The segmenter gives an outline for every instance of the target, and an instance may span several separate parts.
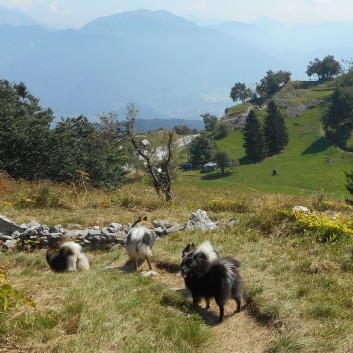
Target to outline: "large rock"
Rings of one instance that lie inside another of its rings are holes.
[[[0,215],[0,232],[7,233],[11,233],[17,230],[21,230],[21,227],[17,225],[16,224],[16,223],[6,217],[2,215]]]
[[[217,224],[211,221],[208,216],[207,212],[200,209],[198,209],[198,210],[191,214],[189,221],[186,223],[183,229],[186,230],[197,229],[208,230],[212,230],[216,228],[217,228]]]

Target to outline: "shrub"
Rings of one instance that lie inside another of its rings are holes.
[[[12,287],[10,284],[6,283],[6,277],[5,266],[0,266],[0,311],[5,311],[11,308],[18,308],[20,304],[25,304],[31,307],[35,308],[36,305],[34,301],[28,297],[23,293]]]
[[[315,234],[318,240],[324,242],[330,243],[334,242],[342,237],[351,236],[353,233],[352,225],[352,221],[345,218],[342,214],[338,213],[331,217],[327,215],[316,213],[309,214],[305,214],[301,212],[295,212],[295,216],[296,220],[300,227],[303,232],[309,231]]]

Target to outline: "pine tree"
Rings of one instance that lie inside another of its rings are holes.
[[[264,159],[267,154],[267,150],[262,126],[255,112],[251,110],[248,115],[246,121],[243,132],[244,140],[243,146],[247,155],[255,161],[260,161]]]
[[[264,129],[265,139],[268,150],[269,155],[279,154],[289,142],[288,134],[283,115],[279,111],[277,106],[273,100],[268,103],[267,110],[267,114],[264,121]]]

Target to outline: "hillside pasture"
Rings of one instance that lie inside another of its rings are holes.
[[[153,253],[153,262],[158,275],[150,278],[120,270],[128,259],[124,248],[116,248],[109,251],[86,251],[91,264],[91,270],[85,273],[54,274],[45,263],[45,249],[39,249],[29,253],[18,251],[5,251],[0,254],[0,263],[6,267],[7,283],[26,294],[36,302],[36,310],[25,306],[0,312],[0,339],[4,352],[242,352],[351,352],[353,332],[351,324],[353,318],[351,289],[353,284],[352,242],[349,230],[341,232],[334,243],[321,242],[320,233],[328,231],[324,222],[313,229],[298,222],[292,211],[292,206],[300,204],[317,211],[320,216],[336,220],[339,213],[350,230],[352,208],[339,201],[330,201],[317,196],[269,194],[236,189],[220,190],[217,184],[212,187],[201,189],[184,184],[175,186],[175,202],[167,205],[157,197],[148,185],[140,183],[124,187],[119,191],[98,192],[91,188],[83,201],[60,185],[47,186],[65,196],[67,208],[32,207],[18,208],[16,202],[26,191],[18,189],[8,197],[8,202],[0,204],[0,212],[19,224],[33,220],[50,225],[79,221],[84,226],[104,226],[113,221],[123,223],[132,222],[139,214],[148,214],[150,220],[165,219],[183,224],[189,219],[190,213],[198,208],[206,209],[211,219],[219,222],[219,227],[211,232],[196,230],[174,233],[157,241]],[[182,249],[189,242],[199,243],[207,239],[224,255],[232,255],[241,261],[241,271],[247,290],[241,314],[233,315],[234,303],[227,303],[225,322],[217,326],[218,310],[213,301],[210,311],[200,309],[194,310],[179,273]],[[231,225],[227,225],[230,219],[237,219]],[[337,232],[334,226],[329,232]],[[144,263],[141,270],[147,269]]]

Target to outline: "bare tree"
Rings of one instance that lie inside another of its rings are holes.
[[[146,168],[151,180],[152,184],[158,195],[164,194],[166,201],[172,201],[173,199],[171,188],[173,181],[173,171],[174,167],[173,158],[174,147],[173,138],[173,132],[168,132],[168,140],[167,145],[163,147],[155,148],[149,144],[148,146],[141,144],[141,137],[139,137],[135,130],[135,120],[138,113],[138,110],[133,103],[127,105],[126,122],[126,128],[129,139],[138,154],[143,160]]]

